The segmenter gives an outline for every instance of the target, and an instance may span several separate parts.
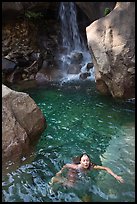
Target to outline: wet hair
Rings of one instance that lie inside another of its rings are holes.
[[[83,153],[82,155],[81,153],[80,159],[80,161],[83,156],[87,156],[88,157],[90,162],[91,162],[90,159],[89,155],[85,153]]]
[[[77,156],[73,158],[73,163],[75,164],[79,164],[81,159],[80,156]]]
[[[83,156],[87,156],[89,159],[90,163],[88,168],[87,169],[89,170],[93,168],[96,164],[91,162],[90,157],[87,153],[83,153],[79,156],[77,156],[73,158],[73,163],[75,164],[79,164],[81,160],[81,159]]]
[[[77,156],[73,158],[73,162],[74,164],[79,164],[81,160],[81,159],[85,154],[89,159],[90,160],[90,158],[89,155],[87,155],[86,153],[82,153],[80,156]],[[91,161],[90,161],[91,162]]]

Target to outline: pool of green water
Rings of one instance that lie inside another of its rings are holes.
[[[3,201],[8,202],[93,202],[135,202],[135,104],[130,101],[116,100],[110,97],[100,95],[96,90],[94,82],[85,82],[81,83],[77,82],[73,83],[67,83],[61,86],[44,86],[36,88],[32,88],[24,91],[30,95],[35,101],[45,116],[48,126],[43,133],[36,147],[32,161],[22,165],[16,170],[10,172],[3,178],[2,189]],[[71,163],[73,157],[81,155],[84,151],[90,156],[92,161],[97,164],[109,167],[117,174],[123,177],[125,183],[121,184],[113,177],[102,170],[93,170],[88,174],[73,188],[66,188],[60,185],[56,185],[51,188],[49,184],[50,179],[56,174],[65,163]]]

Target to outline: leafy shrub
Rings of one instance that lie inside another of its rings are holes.
[[[26,17],[31,20],[37,20],[42,18],[43,16],[44,15],[40,12],[38,12],[26,11],[25,13],[25,17]]]
[[[104,13],[105,16],[109,14],[111,12],[110,8],[105,8]]]

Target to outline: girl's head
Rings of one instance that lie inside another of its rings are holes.
[[[83,168],[88,169],[90,168],[90,161],[91,163],[90,158],[86,153],[81,154],[83,155],[73,158],[73,163],[78,164],[80,163],[81,164]]]
[[[83,153],[80,157],[80,163],[82,167],[82,168],[87,169],[91,168],[90,167],[90,159],[88,155],[84,153],[84,155]]]

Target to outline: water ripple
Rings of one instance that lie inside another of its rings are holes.
[[[93,84],[88,86],[83,83],[78,89],[74,88],[72,84],[67,89],[62,86],[58,89],[39,89],[31,92],[31,94],[43,112],[48,122],[48,127],[42,135],[36,147],[36,150],[33,157],[33,161],[24,163],[14,171],[10,172],[3,177],[2,186],[2,194],[4,202],[88,202],[135,202],[135,114],[133,110],[133,104],[124,102],[120,102],[98,95]],[[93,171],[89,173],[87,177],[81,178],[76,187],[69,189],[57,184],[52,187],[48,183],[54,175],[60,170],[65,163],[71,163],[74,156],[78,156],[83,152],[87,152],[91,158],[92,161],[97,164],[110,167],[115,173],[123,177],[125,181],[124,185],[117,182],[115,178],[103,171]]]

